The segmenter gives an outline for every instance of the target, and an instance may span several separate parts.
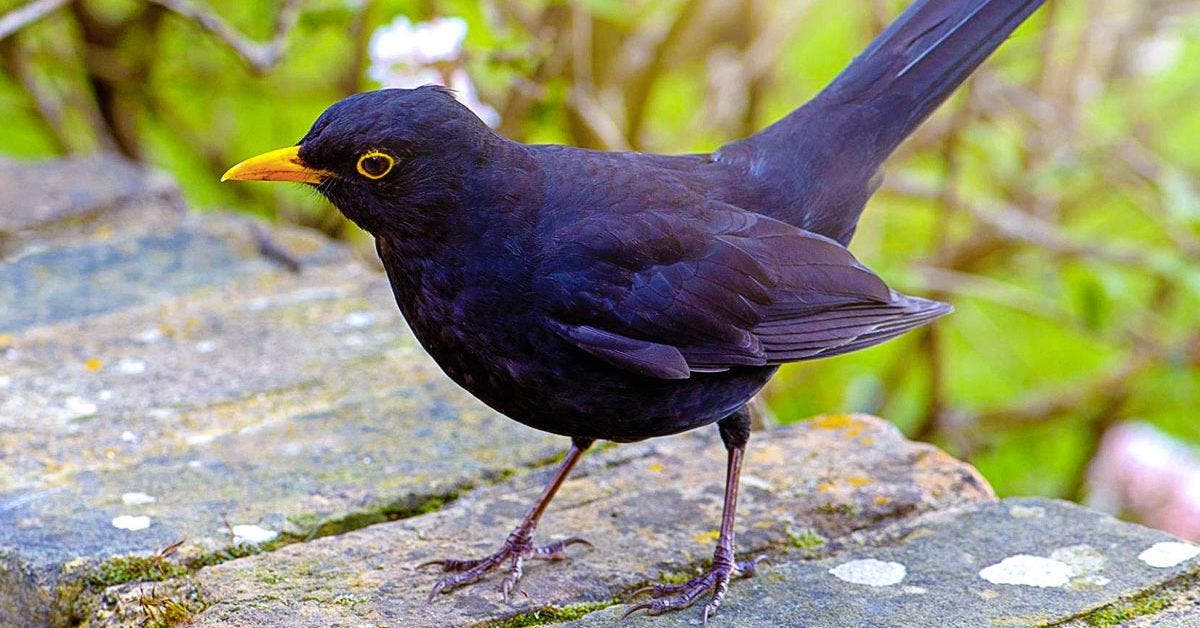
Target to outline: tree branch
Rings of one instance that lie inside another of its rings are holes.
[[[72,2],[74,0],[34,0],[24,6],[9,12],[0,17],[0,40],[4,39],[25,27],[37,21]]]
[[[302,0],[284,0],[277,15],[272,36],[267,42],[255,42],[235,29],[220,16],[208,9],[197,6],[189,0],[147,0],[147,2],[158,5],[194,23],[226,44],[254,73],[265,74],[274,68],[282,60],[287,37],[297,21]]]

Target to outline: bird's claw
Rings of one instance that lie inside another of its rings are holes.
[[[591,543],[579,537],[573,537],[540,547],[534,547],[529,538],[515,535],[509,537],[498,551],[489,556],[478,559],[440,559],[427,561],[418,565],[417,570],[430,566],[439,566],[443,572],[452,573],[436,582],[431,590],[427,601],[431,602],[440,593],[449,593],[459,588],[479,581],[488,573],[508,562],[508,572],[501,584],[501,591],[504,601],[508,602],[513,591],[523,575],[524,559],[531,559],[557,561],[567,558],[565,550],[569,546],[578,544],[592,547]]]
[[[767,560],[767,556],[758,556],[751,560],[724,564],[716,564],[703,574],[685,583],[679,584],[661,584],[649,585],[636,590],[626,597],[627,602],[645,593],[650,593],[651,599],[633,606],[624,613],[623,619],[644,610],[651,615],[657,615],[690,607],[706,593],[712,591],[710,601],[704,606],[703,621],[706,626],[708,619],[718,609],[724,597],[730,580],[735,577],[744,578],[756,575],[757,565]]]
[[[572,545],[584,545],[590,548],[594,547],[592,543],[580,537],[570,537],[570,538],[533,549],[529,557],[540,560],[549,560],[554,561],[566,559],[565,549]]]

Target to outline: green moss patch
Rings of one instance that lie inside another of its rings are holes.
[[[1155,614],[1163,610],[1170,605],[1170,597],[1162,594],[1152,594],[1143,596],[1108,606],[1093,612],[1085,618],[1088,625],[1107,628],[1121,625],[1138,617]]]
[[[145,581],[159,581],[185,575],[189,572],[186,567],[159,554],[148,556],[123,556],[110,558],[91,571],[85,579],[86,587],[96,589],[100,589],[123,583]]]
[[[382,504],[364,511],[352,513],[339,518],[322,520],[299,518],[293,518],[291,522],[299,528],[310,530],[303,535],[284,535],[280,538],[286,543],[312,540],[316,538],[343,534],[375,524],[410,518],[436,511],[458,499],[462,492],[472,489],[473,485],[466,484],[441,494],[404,499]]]
[[[604,601],[579,603],[559,607],[550,605],[522,613],[506,619],[480,624],[489,628],[519,628],[557,624],[578,620],[591,613],[621,603],[617,598]]]
[[[789,525],[785,530],[788,539],[791,546],[798,549],[807,550],[815,550],[824,547],[828,542],[827,538],[811,528],[796,528]]]

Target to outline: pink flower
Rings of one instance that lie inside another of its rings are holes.
[[[1114,514],[1127,514],[1148,525],[1190,540],[1200,540],[1200,458],[1195,450],[1148,424],[1137,422],[1117,424],[1106,432],[1088,470],[1089,506]]]

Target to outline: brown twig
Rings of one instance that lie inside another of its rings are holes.
[[[571,14],[571,61],[570,65],[573,82],[567,100],[567,106],[588,133],[606,150],[629,150],[630,146],[620,124],[608,113],[603,105],[596,97],[592,71],[593,25],[592,16],[581,3],[573,3]]]
[[[45,17],[72,2],[74,0],[34,0],[23,6],[0,16],[0,41],[31,24]]]
[[[267,42],[263,43],[254,41],[235,29],[221,17],[209,9],[200,7],[188,0],[145,0],[160,6],[194,23],[217,38],[241,58],[244,63],[253,71],[259,74],[265,74],[271,70],[283,59],[287,37],[297,21],[300,11],[302,0],[283,0],[275,21],[273,34]]]
[[[656,31],[638,33],[629,38],[624,50],[617,55],[618,67],[626,70],[613,77],[615,82],[622,85],[622,92],[625,96],[625,115],[627,130],[626,137],[639,149],[643,144],[641,140],[649,99],[654,85],[664,69],[669,51],[679,40],[697,15],[702,4],[701,0],[685,0],[675,13],[669,27]]]
[[[72,145],[69,135],[64,126],[63,113],[63,104],[54,92],[45,85],[32,71],[18,39],[0,41],[0,66],[21,85],[29,99],[36,117],[43,125],[57,152],[66,153],[71,151]]]

